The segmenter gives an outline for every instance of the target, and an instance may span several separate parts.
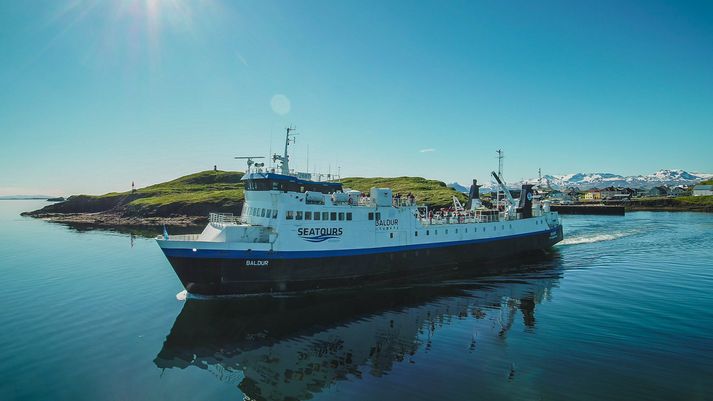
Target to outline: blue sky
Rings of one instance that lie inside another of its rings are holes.
[[[484,181],[497,165],[495,149],[505,150],[505,178],[512,181],[536,176],[538,166],[547,174],[602,171],[629,174],[650,173],[665,167],[713,173],[713,1],[481,1],[452,2],[343,1],[112,0],[0,1],[0,193],[100,193],[129,188],[131,181],[143,186],[218,165],[220,169],[244,169],[233,155],[265,155],[280,148],[284,127],[294,123],[300,133],[292,155],[296,168],[314,170],[341,172],[343,176],[414,175],[466,183],[474,177]]]

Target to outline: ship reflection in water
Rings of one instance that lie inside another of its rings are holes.
[[[342,380],[358,381],[369,375],[375,378],[384,376],[401,364],[416,364],[420,353],[438,352],[431,348],[441,332],[446,330],[456,321],[472,321],[472,334],[463,337],[462,352],[475,354],[480,344],[488,343],[488,348],[506,349],[508,332],[514,324],[521,322],[525,330],[534,330],[536,323],[536,308],[550,293],[563,276],[557,253],[528,267],[527,272],[478,279],[464,278],[462,273],[437,283],[413,285],[406,288],[388,288],[287,297],[257,297],[216,300],[187,300],[154,363],[161,369],[182,369],[192,366],[211,371],[218,379],[234,383],[250,399],[260,400],[309,399]],[[503,374],[513,376],[516,368],[508,366]],[[470,363],[487,363],[487,359],[475,359]]]

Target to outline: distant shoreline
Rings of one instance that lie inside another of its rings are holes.
[[[19,197],[0,197],[0,201],[7,200],[17,201],[18,200],[45,200],[45,201],[50,199],[49,197],[45,198],[46,197],[27,198]]]

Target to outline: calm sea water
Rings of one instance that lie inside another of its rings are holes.
[[[36,209],[44,203],[31,201],[0,201],[0,269],[3,293],[0,314],[0,400],[261,400],[348,400],[521,399],[552,400],[713,399],[713,214],[637,212],[624,217],[564,216],[565,240],[549,257],[527,264],[527,273],[485,278],[458,277],[427,285],[293,297],[179,301],[175,296],[183,289],[153,239],[102,231],[82,231],[19,216],[20,211]]]

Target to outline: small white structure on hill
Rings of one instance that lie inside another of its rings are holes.
[[[693,196],[704,196],[713,195],[713,185],[696,185],[693,189]]]

